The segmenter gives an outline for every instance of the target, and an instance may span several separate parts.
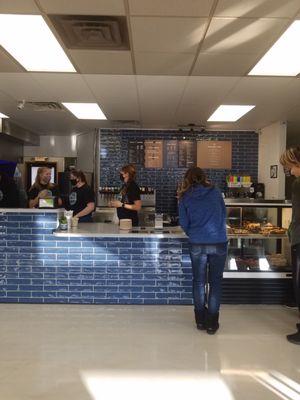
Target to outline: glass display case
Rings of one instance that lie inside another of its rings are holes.
[[[243,201],[239,200],[238,201],[226,200],[227,216],[227,225],[229,244],[228,257],[225,272],[229,272],[254,273],[256,275],[245,275],[258,278],[263,277],[290,277],[291,267],[290,247],[288,237],[288,229],[291,218],[291,203],[287,201],[256,200],[252,201],[247,200]],[[267,272],[273,275],[261,274]],[[238,277],[244,277],[240,273]]]

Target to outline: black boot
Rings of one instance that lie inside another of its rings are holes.
[[[215,334],[216,332],[219,328],[219,321],[218,323],[219,317],[219,313],[215,313],[217,314],[208,314],[207,319],[206,325],[206,329],[208,334]]]
[[[201,330],[205,330],[206,328],[206,311],[201,311],[194,309],[196,325],[197,325],[197,329]]]
[[[292,343],[295,344],[300,345],[300,332],[298,329],[297,333],[292,334],[288,335],[287,336],[287,340]]]

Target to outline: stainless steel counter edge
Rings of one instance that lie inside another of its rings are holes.
[[[160,232],[160,231],[155,232],[151,233],[148,231],[154,231],[154,228],[148,228],[146,231],[140,230],[138,234],[130,231],[120,230],[118,225],[114,224],[100,223],[80,223],[78,228],[72,228],[71,230],[65,231],[55,230],[53,233],[54,236],[61,237],[117,237],[140,238],[146,237],[161,238],[187,238],[184,232],[179,228],[167,228]]]
[[[63,213],[64,211],[64,209],[45,209],[27,208],[0,208],[0,214],[3,213]]]

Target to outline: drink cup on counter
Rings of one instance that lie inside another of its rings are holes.
[[[79,218],[77,217],[72,217],[71,220],[71,224],[72,228],[77,228],[78,226]]]
[[[64,212],[64,216],[65,216],[67,220],[68,230],[71,229],[71,222],[73,215],[73,211],[71,210],[69,211],[65,210]]]
[[[130,219],[120,219],[120,229],[123,230],[131,230],[132,228],[132,220]]]

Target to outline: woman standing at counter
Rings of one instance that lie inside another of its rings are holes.
[[[70,181],[72,185],[72,190],[69,196],[69,204],[68,209],[73,211],[73,216],[79,218],[79,222],[92,222],[92,214],[95,208],[95,196],[93,191],[87,183],[86,178],[83,172],[79,170],[72,170],[70,176]]]
[[[293,282],[297,306],[300,312],[300,146],[288,149],[281,155],[280,161],[287,175],[292,175],[296,177],[292,186],[292,220],[289,229],[289,234],[291,245],[292,267]],[[300,345],[300,323],[297,324],[298,331],[294,334],[287,335],[287,340],[292,343]]]
[[[120,192],[121,196],[121,201],[115,200],[110,203],[111,207],[117,208],[117,214],[119,219],[132,219],[132,226],[138,226],[138,212],[141,208],[142,204],[140,194],[140,190],[139,186],[135,183],[136,170],[134,165],[126,165],[121,168],[120,174],[120,178],[122,182],[124,182]]]
[[[14,208],[19,206],[18,197],[18,192],[17,187],[13,179],[9,177],[6,173],[0,171],[0,208]]]
[[[189,238],[190,246],[190,255],[192,264],[193,278],[193,288],[194,308],[196,324],[199,330],[206,330],[208,334],[213,334],[219,329],[219,312],[221,297],[221,288],[223,272],[225,265],[227,253],[226,212],[225,204],[220,191],[215,188],[212,184],[208,182],[204,173],[199,167],[192,167],[186,172],[183,183],[179,192],[179,220],[181,226]],[[209,283],[209,292],[205,291]]]
[[[35,182],[28,191],[29,208],[37,208],[39,203],[39,199],[50,197],[54,197],[58,200],[56,205],[59,207],[62,205],[62,201],[60,197],[58,186],[50,182],[51,180],[51,169],[47,167],[40,167],[37,171]]]

